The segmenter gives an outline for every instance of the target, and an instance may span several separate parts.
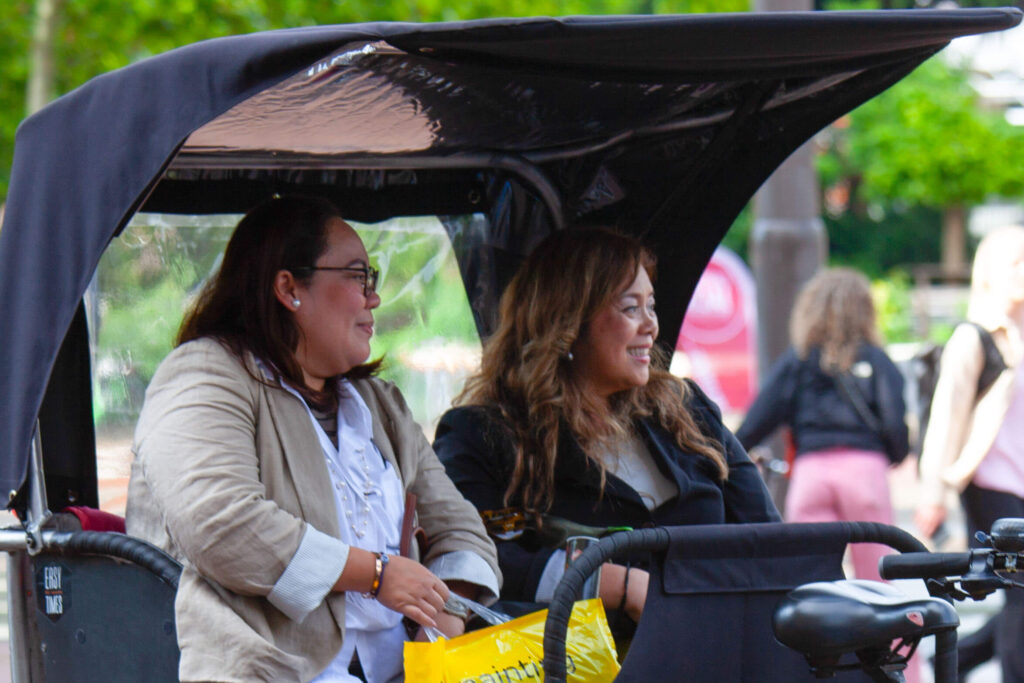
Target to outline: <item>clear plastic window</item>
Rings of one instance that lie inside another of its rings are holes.
[[[156,368],[169,351],[186,307],[218,265],[224,248],[241,215],[190,216],[139,214],[105,252],[87,297],[93,353],[93,396],[101,508],[123,514],[131,457],[131,436],[143,402],[145,389]],[[480,342],[449,238],[439,221],[432,217],[405,217],[374,224],[352,223],[364,241],[372,263],[382,271],[378,288],[383,303],[375,312],[376,326],[371,358],[385,357],[381,377],[397,383],[428,438],[432,440],[435,424],[479,362]]]

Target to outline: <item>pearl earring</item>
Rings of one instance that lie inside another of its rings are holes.
[[[301,303],[301,301],[297,299],[293,299],[291,302],[294,307],[296,308],[300,307]]]
[[[567,355],[568,360],[571,362],[574,360],[574,355],[570,350]]]

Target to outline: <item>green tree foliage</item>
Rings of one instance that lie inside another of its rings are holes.
[[[1009,124],[1000,112],[985,111],[979,107],[976,93],[969,85],[964,71],[949,67],[940,59],[931,59],[900,83],[856,110],[849,116],[849,126],[834,129],[833,156],[823,158],[821,168],[825,182],[838,180],[837,173],[845,173],[848,182],[856,182],[862,199],[868,202],[902,202],[941,208],[956,204],[977,204],[992,196],[1015,197],[1024,193],[1024,133]]]
[[[904,269],[914,263],[937,263],[940,258],[939,226],[942,220],[941,211],[926,206],[874,205],[866,212],[845,212],[837,216],[825,215],[824,220],[829,238],[829,259],[832,264],[854,267],[873,278],[884,277],[895,269]]]
[[[28,0],[6,0],[0,4],[0,206],[5,198],[10,177],[10,169],[13,153],[13,142],[16,128],[25,111],[25,94],[28,81],[32,2]]]
[[[910,281],[905,274],[895,273],[892,277],[873,281],[871,287],[873,300],[875,305],[878,327],[883,339],[887,343],[904,342],[913,339],[914,333],[912,326],[913,317],[911,313]]]
[[[132,426],[142,405],[143,393],[160,361],[170,351],[186,305],[204,281],[215,269],[236,220],[231,217],[202,218],[189,225],[178,218],[168,222],[158,215],[138,216],[121,236],[111,242],[97,270],[95,284],[87,295],[91,310],[90,324],[96,339],[96,382],[94,409],[98,424],[104,427]]]
[[[950,3],[945,0],[815,0],[815,9],[822,10],[835,10],[904,9],[918,10],[928,8],[942,8]],[[955,5],[964,8],[975,8],[1017,6],[1021,7],[1024,3],[1020,0],[1014,2],[1010,0],[959,0]]]
[[[947,65],[941,58],[932,58],[899,83],[840,120],[819,138],[826,148],[818,160],[832,245],[849,251],[857,265],[875,273],[903,262],[935,262],[942,229],[950,229],[950,215],[963,215],[963,210],[995,197],[1015,198],[1024,195],[1024,131],[1009,124],[999,112],[982,110],[964,71]],[[863,232],[872,228],[869,241]]]

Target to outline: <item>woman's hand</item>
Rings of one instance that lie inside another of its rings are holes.
[[[451,614],[445,611],[441,611],[434,617],[438,628],[449,640],[466,632],[466,621],[463,617]],[[452,594],[462,596],[475,601],[480,591],[479,586],[464,581],[450,580],[445,583]],[[428,640],[422,628],[417,633],[416,640],[420,642]]]
[[[939,504],[929,504],[919,506],[915,512],[915,522],[918,528],[925,537],[930,539],[946,519],[946,511],[945,507]]]
[[[401,556],[391,556],[387,568],[383,574],[377,599],[383,605],[410,618],[422,626],[432,626],[446,632],[440,625],[442,621],[447,622],[442,616],[443,605],[450,595],[448,586],[422,565],[415,561]]]
[[[436,616],[442,609],[449,596],[449,589],[442,581],[418,562],[396,555],[391,555],[388,562],[382,571],[377,599],[383,605],[410,618],[421,625],[437,627]],[[354,591],[365,592],[370,590],[374,580],[376,559],[374,553],[353,546],[350,550],[348,560],[342,573],[333,589],[337,591]]]
[[[604,604],[605,609],[618,609],[623,602],[623,588],[626,592],[625,602],[623,606],[624,610],[633,621],[638,622],[644,608],[649,582],[649,575],[647,571],[635,568],[627,568],[621,565],[610,563],[602,564],[599,594]],[[628,586],[626,579],[627,570],[629,574]]]

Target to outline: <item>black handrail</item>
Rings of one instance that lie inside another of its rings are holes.
[[[60,554],[107,555],[127,560],[151,572],[173,588],[177,589],[182,568],[181,564],[161,550],[140,539],[117,533],[90,531],[44,533],[42,550]]]
[[[665,527],[617,532],[584,549],[566,570],[561,582],[557,586],[548,611],[543,641],[545,681],[555,681],[562,683],[566,682],[566,638],[568,623],[575,600],[580,594],[587,578],[606,561],[637,551],[663,551],[669,546],[670,534]]]
[[[638,551],[662,551],[668,548],[671,538],[668,528],[660,527],[615,533],[586,548],[567,569],[555,592],[549,607],[543,642],[544,654],[543,666],[545,683],[566,683],[566,634],[574,602],[581,593],[584,582],[604,562]],[[927,548],[917,539],[906,531],[890,525],[867,522],[829,522],[800,525],[792,524],[756,524],[758,533],[765,533],[773,528],[801,526],[812,527],[820,532],[833,534],[836,539],[851,543],[871,542],[883,544],[901,552],[926,552]],[[731,530],[737,529],[738,525],[728,525]]]

